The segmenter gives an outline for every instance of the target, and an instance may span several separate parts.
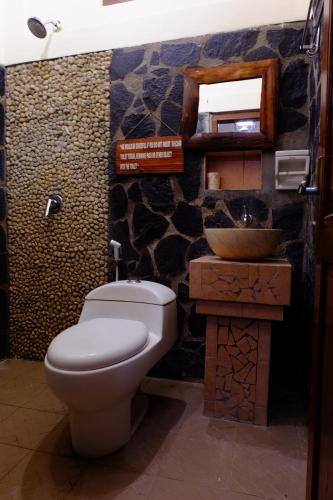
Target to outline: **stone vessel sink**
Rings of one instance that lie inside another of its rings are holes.
[[[205,232],[209,245],[215,254],[220,257],[227,260],[258,260],[263,258],[272,256],[280,241],[282,231],[278,229],[262,229],[240,228],[206,228]]]

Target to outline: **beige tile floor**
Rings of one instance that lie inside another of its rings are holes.
[[[50,392],[45,382],[42,363],[18,360],[0,361],[0,500],[35,500],[69,499],[172,500],[305,500],[306,429],[298,419],[276,418],[268,429],[204,417],[202,413],[202,385],[146,378],[141,389],[151,395],[150,407],[145,419],[130,442],[123,449],[111,456],[97,460],[83,460],[72,454],[66,409]]]

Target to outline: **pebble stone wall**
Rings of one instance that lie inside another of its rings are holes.
[[[50,342],[55,335],[78,320],[85,295],[92,289],[106,282],[107,272],[108,170],[109,128],[110,117],[108,72],[111,56],[110,51],[14,66],[7,68],[6,117],[8,192],[8,213],[10,268],[10,351],[12,356],[37,359],[42,359]],[[58,214],[47,218],[43,216],[48,196],[52,193],[58,193],[64,198],[63,210]]]
[[[0,356],[7,355],[8,333],[8,268],[7,245],[7,238],[6,217],[7,213],[6,200],[5,153],[4,149],[5,133],[5,68],[0,65]]]
[[[185,173],[178,175],[114,176],[110,196],[110,236],[121,241],[123,248],[123,277],[136,277],[159,281],[173,288],[178,296],[179,342],[154,370],[153,375],[199,381],[203,378],[205,350],[205,317],[195,313],[195,304],[189,298],[188,262],[210,252],[204,234],[204,227],[234,227],[239,223],[243,202],[247,205],[258,227],[274,227],[283,229],[283,240],[278,253],[290,257],[294,270],[293,304],[287,315],[287,319],[273,337],[276,341],[273,350],[276,356],[277,378],[294,382],[298,375],[304,384],[304,373],[300,367],[302,337],[303,333],[299,319],[302,306],[302,268],[304,241],[304,201],[294,192],[276,192],[274,186],[274,152],[263,153],[263,187],[261,191],[204,191],[203,154],[186,152],[185,157]],[[275,58],[281,60],[281,72],[278,123],[279,136],[276,149],[305,149],[308,144],[308,59],[299,49],[304,23],[292,23],[226,33],[222,33],[113,51],[110,73],[111,82],[110,95],[112,139],[134,138],[169,135],[180,131],[183,94],[183,69],[192,66],[208,67],[236,62]],[[114,146],[110,155],[110,167],[114,167]],[[110,279],[114,271],[110,267]]]

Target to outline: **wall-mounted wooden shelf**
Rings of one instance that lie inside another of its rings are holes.
[[[262,188],[262,155],[261,151],[228,151],[207,153],[205,156],[205,183],[206,189],[209,189],[208,182],[208,173],[215,172],[219,173],[221,179],[220,190],[258,190]]]

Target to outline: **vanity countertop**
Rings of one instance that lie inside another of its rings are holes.
[[[195,299],[217,301],[251,303],[273,305],[290,305],[292,266],[287,259],[277,258],[269,258],[258,261],[245,262],[241,261],[227,261],[215,256],[206,256],[190,261],[190,298]]]

